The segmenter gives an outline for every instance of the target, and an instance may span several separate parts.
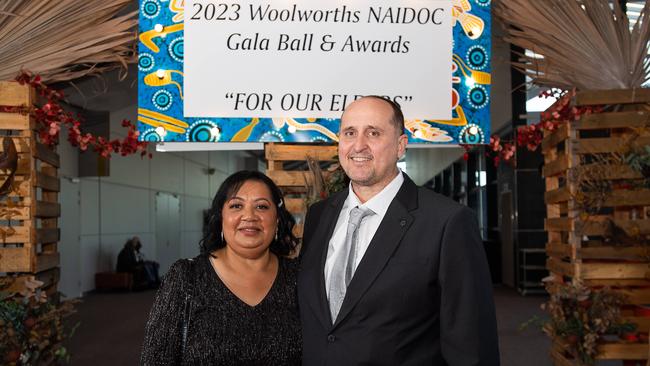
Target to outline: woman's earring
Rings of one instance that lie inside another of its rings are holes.
[[[276,227],[275,240],[276,241],[278,241],[278,230]]]
[[[222,243],[225,243],[223,231],[221,233],[221,239]]]

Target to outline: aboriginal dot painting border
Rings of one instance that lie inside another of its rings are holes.
[[[183,112],[183,63],[184,57],[183,6],[184,0],[140,0],[139,30],[138,81],[138,127],[140,140],[158,142],[314,142],[333,143],[337,141],[339,119],[264,118],[185,118]],[[451,68],[453,84],[452,95],[452,120],[407,120],[405,124],[410,143],[453,144],[477,144],[486,143],[490,133],[491,47],[491,0],[452,0],[453,36],[453,53]]]

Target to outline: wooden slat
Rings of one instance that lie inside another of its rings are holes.
[[[25,115],[17,113],[4,113],[0,112],[0,130],[30,130],[33,126],[32,120],[29,115]]]
[[[4,206],[0,206],[0,220],[29,220],[31,216],[30,215],[30,206],[18,206],[9,208]]]
[[[640,279],[644,279],[650,276],[650,266],[646,263],[633,263],[629,262],[615,263],[606,263],[601,262],[595,263],[590,262],[588,263],[582,262],[581,274],[583,279],[631,279],[635,278]]]
[[[553,362],[554,366],[576,366],[576,363],[572,360],[570,360],[563,356],[558,350],[554,349],[549,353]]]
[[[560,188],[545,192],[544,195],[544,199],[546,204],[552,204],[564,202],[568,201],[571,197],[570,187],[566,186]]]
[[[564,276],[574,277],[575,270],[573,265],[551,257],[546,260],[546,265],[549,271],[557,273]]]
[[[644,332],[648,332],[650,329],[650,317],[637,317],[631,316],[629,317],[624,317],[624,321],[627,321],[632,323],[636,325],[637,329],[637,331]]]
[[[603,206],[609,207],[630,206],[646,206],[650,205],[650,189],[644,189],[640,190],[613,190],[609,196],[604,200]]]
[[[59,282],[60,278],[60,269],[58,268],[52,268],[52,269],[45,271],[40,272],[36,275],[36,279],[40,281],[44,282],[43,288],[44,287],[48,287],[52,285],[56,285]]]
[[[588,175],[590,179],[599,180],[607,180],[630,179],[639,179],[644,178],[640,172],[636,171],[627,165],[609,165],[605,167],[603,165],[595,164],[589,164],[587,165],[583,165],[579,168],[584,170],[586,175]]]
[[[17,167],[15,175],[23,175],[29,176],[31,173],[32,162],[32,158],[29,154],[23,153],[19,154],[18,153],[18,158]],[[2,177],[6,176],[3,173]]]
[[[573,151],[576,154],[586,154],[607,153],[622,152],[627,149],[626,145],[630,145],[630,147],[641,148],[647,145],[650,145],[650,136],[642,136],[637,138],[630,144],[628,139],[621,137],[597,138],[587,138],[575,140]]]
[[[577,106],[592,105],[630,104],[635,103],[646,103],[650,102],[650,89],[646,88],[635,88],[633,89],[617,89],[607,90],[587,91],[583,91],[576,93],[573,104]]]
[[[307,156],[309,156],[320,161],[332,161],[336,159],[338,152],[336,145],[319,145],[317,146],[301,145],[269,144],[265,144],[265,156],[267,160],[280,161],[299,161],[306,160]]]
[[[569,164],[568,158],[565,154],[560,154],[555,160],[544,165],[543,170],[543,177],[549,177],[557,175],[565,172],[568,168]]]
[[[648,359],[648,344],[638,343],[609,342],[605,343],[600,343],[597,347],[597,360],[644,360]],[[575,366],[578,364],[571,361],[574,360],[567,360],[561,353],[563,349],[569,348],[565,342],[555,338],[552,350],[556,356],[555,357],[563,357],[565,361],[561,361],[560,365],[568,365]]]
[[[562,217],[560,218],[549,218],[545,219],[545,230],[550,231],[570,231],[574,230],[573,219],[566,217]]]
[[[638,260],[648,258],[650,254],[650,247],[639,246],[635,247],[627,247],[606,246],[602,247],[583,247],[578,250],[582,259],[610,259],[633,260]]]
[[[646,287],[640,288],[621,287],[620,285],[632,284],[647,285],[648,281],[636,279],[632,280],[618,279],[584,279],[583,282],[586,285],[591,287],[598,286],[600,287],[609,286],[608,291],[621,295],[626,299],[627,304],[642,305],[650,303],[650,291],[648,291]],[[564,284],[554,283],[546,283],[547,290],[551,293],[557,293]],[[552,272],[570,277],[574,276],[570,274],[564,274],[554,269]]]
[[[619,293],[625,296],[626,299],[629,304],[642,305],[650,303],[650,291],[646,288],[635,288],[629,289],[631,288],[615,288],[611,290],[618,293]]]
[[[31,197],[32,193],[32,185],[30,180],[28,176],[14,176],[13,190],[7,195],[10,197],[21,197],[26,198]],[[0,175],[0,180],[4,181],[6,179],[6,175]]]
[[[628,360],[648,360],[648,344],[630,343],[610,343],[608,344],[604,344],[597,346],[598,354],[596,358],[600,360],[617,360],[621,359]]]
[[[58,250],[58,242],[54,242],[52,243],[45,243],[41,244],[41,252],[44,253],[48,253],[57,252]]]
[[[650,291],[647,291],[647,287],[650,287],[650,279],[587,279],[583,281],[585,285],[593,287],[595,286],[615,288],[619,288],[640,287],[648,295],[646,296],[650,298]],[[650,303],[650,301],[644,303]]]
[[[560,258],[570,257],[572,250],[570,245],[564,243],[554,242],[547,242],[546,245],[546,251],[549,256],[554,257]]]
[[[270,170],[282,170],[283,168],[283,162],[281,161],[267,161],[267,169]]]
[[[567,124],[563,124],[556,130],[550,134],[543,138],[541,146],[542,146],[542,151],[545,153],[550,149],[554,147],[569,137],[569,132]]]
[[[642,246],[617,246],[607,245],[609,246],[587,247],[582,247],[575,249],[580,259],[606,259],[629,260],[647,260],[650,256],[650,247]],[[568,244],[556,242],[548,242],[546,245],[546,251],[549,256],[560,258],[566,258],[571,256],[573,248]]]
[[[584,235],[598,236],[610,235],[611,228],[607,222],[611,219],[606,216],[592,216],[585,222],[581,223],[582,226],[577,229]],[[612,219],[614,225],[624,231],[629,237],[636,237],[640,235],[650,235],[650,219],[636,220]]]
[[[12,248],[8,248],[0,246],[0,272],[31,272],[31,251],[34,249],[30,247]]]
[[[306,171],[268,171],[267,173],[270,178],[279,186],[304,186],[310,184],[312,180],[310,172]]]
[[[302,198],[286,198],[285,201],[286,206],[287,210],[291,213],[301,213],[305,212],[306,208],[305,207],[305,200]]]
[[[60,167],[60,159],[58,154],[45,144],[40,143],[36,143],[36,152],[35,157],[40,160],[49,164],[55,167]]]
[[[614,224],[622,229],[626,233],[631,236],[644,235],[650,235],[650,219],[638,220],[626,220],[614,219]]]
[[[644,127],[650,127],[650,112],[646,111],[626,111],[628,112],[595,113],[581,116],[580,120],[574,123],[574,127],[578,130],[589,130],[598,129],[621,128]]]
[[[56,252],[51,253],[42,253],[36,256],[35,272],[39,272],[54,268],[58,266],[60,261],[60,254]]]
[[[48,243],[55,242],[59,241],[60,237],[60,229],[56,228],[42,228],[36,230],[36,237],[35,239],[37,243]]]
[[[59,203],[49,202],[37,201],[34,214],[34,217],[41,218],[49,218],[60,217],[61,212],[61,208]]]
[[[60,192],[60,180],[58,177],[54,177],[37,171],[35,185],[43,190],[47,191]]]
[[[20,153],[30,153],[31,151],[29,143],[30,139],[31,138],[19,137],[12,137],[13,142],[17,152]],[[2,118],[2,113],[0,113],[0,128],[1,130],[4,126],[4,121]],[[0,138],[0,152],[4,152],[3,145]]]
[[[20,85],[19,83],[11,81],[0,81],[0,105],[9,106],[31,106],[33,102],[34,95],[33,90],[29,87],[25,85]]]
[[[303,187],[307,185],[311,184],[313,178],[311,172],[307,171],[267,171],[267,175],[279,186],[294,187]],[[326,178],[329,172],[323,172],[323,174]]]
[[[4,240],[0,234],[0,247],[4,243],[10,244],[23,243],[31,243],[30,227],[26,226],[13,226],[10,228],[1,225],[0,230],[8,233]],[[12,234],[9,233],[9,230],[13,230]]]

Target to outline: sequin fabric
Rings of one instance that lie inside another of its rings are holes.
[[[239,366],[300,365],[301,337],[296,288],[296,280],[298,265],[296,260],[280,258],[277,277],[265,298],[255,306],[248,305],[235,296],[220,279],[213,269],[207,255],[201,255],[191,260],[178,260],[169,270],[156,296],[146,327],[140,365],[235,365]],[[185,347],[183,347],[183,328],[187,322]],[[191,293],[190,307],[186,307],[186,296]],[[189,313],[189,322],[187,318],[186,308]]]

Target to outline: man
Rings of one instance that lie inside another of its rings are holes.
[[[499,358],[495,314],[489,272],[475,216],[471,210],[431,191],[417,186],[395,164],[405,152],[407,141],[402,113],[395,102],[372,96],[359,99],[348,106],[341,119],[338,159],[352,183],[348,189],[312,206],[307,213],[298,287],[303,334],[303,365],[499,365]]]

